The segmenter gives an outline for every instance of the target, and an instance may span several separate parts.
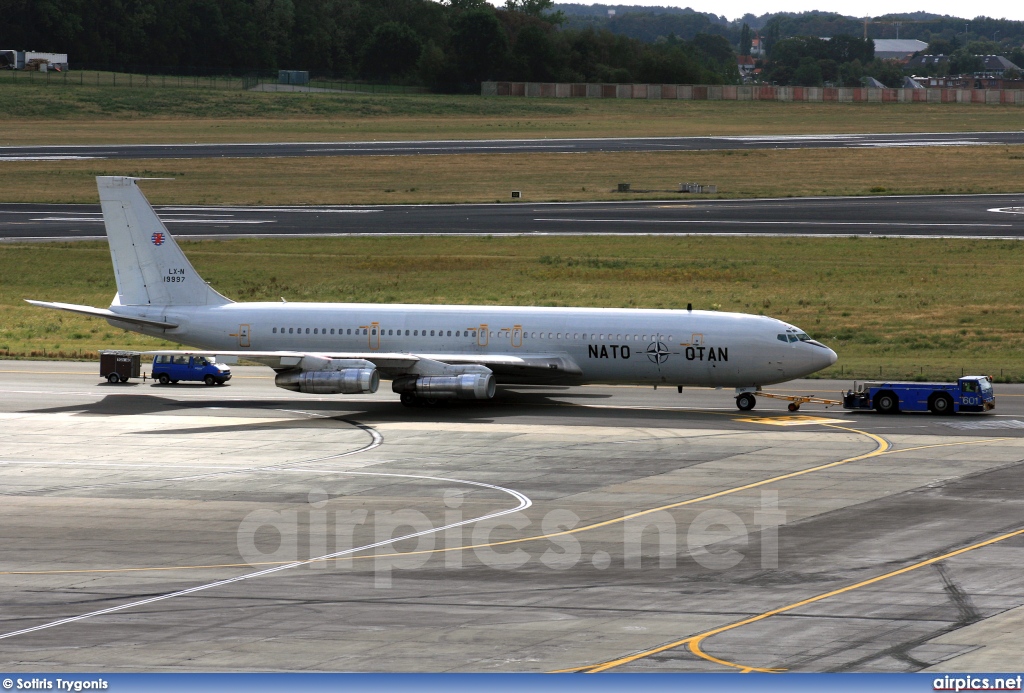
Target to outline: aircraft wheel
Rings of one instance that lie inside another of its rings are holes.
[[[109,384],[116,384],[120,382],[119,376],[115,373],[111,373],[106,378]]]
[[[800,404],[795,402],[791,402],[788,406],[788,410],[791,412],[795,412],[799,411],[800,408]]]
[[[208,386],[214,386],[217,382],[214,376],[208,374],[204,378],[204,383]]]
[[[171,382],[169,376],[165,373],[158,375],[158,381],[163,385],[167,385]]]
[[[752,410],[756,404],[756,399],[754,395],[750,393],[743,393],[736,398],[736,403],[739,410],[744,411]]]
[[[946,394],[937,394],[932,396],[928,404],[929,409],[933,414],[942,415],[953,413],[954,405],[952,398]]]

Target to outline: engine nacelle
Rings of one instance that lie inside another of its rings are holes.
[[[275,377],[275,385],[283,389],[310,394],[352,394],[373,393],[377,391],[380,379],[377,370],[373,368],[348,368],[339,370],[291,371],[280,373]]]
[[[452,376],[416,376],[396,379],[391,386],[395,393],[412,393],[419,397],[427,399],[491,399],[495,393],[495,380],[492,373],[469,373]]]

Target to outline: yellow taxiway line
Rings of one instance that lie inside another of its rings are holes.
[[[779,672],[785,669],[769,668],[761,668],[737,663],[715,657],[703,651],[701,645],[704,640],[715,635],[748,625],[811,604],[917,570],[953,557],[998,543],[1024,534],[1024,529],[1019,529],[944,554],[843,587],[764,612],[748,618],[695,635],[616,659],[597,664],[569,669],[558,670],[551,673],[562,673],[577,672],[598,673],[648,657],[652,655],[686,645],[691,652],[702,659],[736,669],[743,673],[756,672]]]

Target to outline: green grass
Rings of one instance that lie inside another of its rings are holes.
[[[562,201],[705,198],[676,194],[679,182],[687,180],[717,184],[719,197],[761,197],[955,193],[1003,193],[1024,191],[1024,146],[1008,147],[944,147],[883,149],[799,150],[560,154],[494,154],[244,159],[37,161],[0,163],[0,202],[97,202],[95,175],[120,175],[176,178],[173,182],[143,182],[148,197],[156,204],[371,204],[493,202],[510,201],[510,190],[523,191],[523,201]],[[615,192],[617,182],[630,182],[634,189],[654,192],[623,194]]]
[[[1024,110],[1015,106],[960,104],[883,104],[657,101],[613,99],[539,99],[421,94],[395,95],[276,93],[208,88],[102,86],[16,83],[0,72],[0,111],[10,115],[0,133],[0,145],[130,142],[199,142],[531,137],[644,136],[688,136],[798,133],[984,131],[1019,129]]]
[[[640,237],[426,238],[254,239],[181,244],[200,273],[218,289],[236,300],[343,301],[680,308],[691,302],[697,309],[762,313],[790,321],[836,349],[841,360],[822,376],[950,378],[963,372],[986,372],[1004,380],[1024,381],[1024,314],[1024,242],[962,240]],[[109,347],[154,347],[165,343],[112,329],[101,321],[33,308],[21,302],[24,297],[106,306],[115,292],[107,247],[99,243],[0,246],[0,353],[14,357],[73,356]]]

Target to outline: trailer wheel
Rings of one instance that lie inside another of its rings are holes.
[[[125,383],[129,382],[129,378],[126,376],[119,376],[119,382],[121,383]]]
[[[157,378],[161,385],[167,385],[171,382],[167,373],[162,373]]]
[[[875,408],[879,413],[888,414],[894,414],[899,413],[899,401],[895,393],[888,391],[884,391],[876,395],[874,402]]]
[[[120,377],[115,373],[111,373],[106,378],[109,384],[116,384],[120,382]]]
[[[752,410],[756,404],[756,399],[754,395],[750,393],[743,393],[736,398],[736,403],[739,410],[744,411]]]
[[[934,414],[941,415],[952,413],[954,405],[952,398],[948,394],[940,393],[935,393],[930,399],[928,405],[929,410]]]
[[[209,374],[204,377],[204,383],[208,386],[214,386],[216,383],[216,379],[211,375]]]
[[[788,410],[791,412],[795,412],[799,411],[800,405],[800,404],[795,402],[791,402],[788,406]]]

